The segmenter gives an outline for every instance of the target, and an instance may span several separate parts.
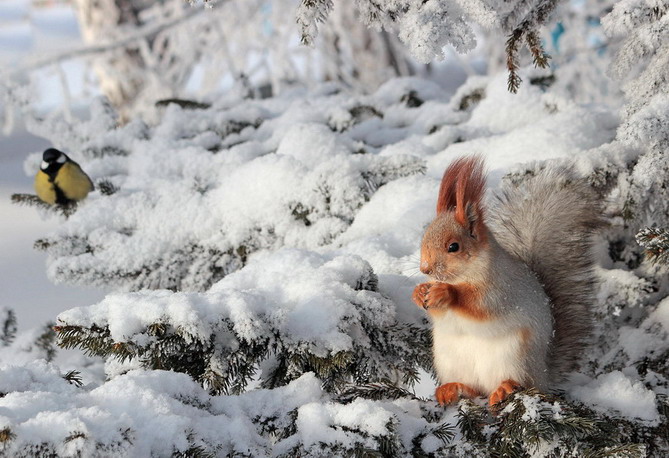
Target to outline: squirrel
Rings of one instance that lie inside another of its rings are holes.
[[[534,387],[543,391],[551,384],[564,378],[566,372],[577,368],[579,358],[590,336],[596,283],[594,274],[593,235],[603,224],[600,205],[594,192],[584,179],[578,178],[571,166],[549,166],[526,178],[521,186],[507,186],[488,215],[483,202],[486,182],[483,158],[475,156],[456,159],[444,173],[439,190],[435,219],[429,224],[422,239],[420,269],[431,280],[416,286],[411,299],[426,310],[432,321],[434,367],[441,384],[434,395],[441,405],[454,403],[461,397],[487,396],[491,407],[521,388]]]

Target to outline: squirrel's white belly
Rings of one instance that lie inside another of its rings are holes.
[[[522,383],[527,375],[527,364],[524,357],[526,352],[522,329],[504,329],[500,324],[493,321],[484,323],[463,322],[464,319],[448,312],[443,318],[434,320],[433,339],[435,368],[441,383],[459,382],[488,394],[497,389],[502,381],[509,379]]]

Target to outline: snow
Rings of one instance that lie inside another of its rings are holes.
[[[321,443],[347,443],[349,434],[344,430],[334,430],[330,427],[337,423],[350,428],[362,428],[373,435],[382,436],[388,433],[386,425],[392,418],[391,413],[380,407],[375,406],[373,402],[364,400],[356,400],[348,405],[328,405],[308,404],[301,407],[298,411],[297,425],[304,444],[308,447]]]
[[[414,417],[414,422],[402,428],[409,442],[425,425],[416,401],[379,402],[356,400],[346,406],[329,402],[316,377],[309,372],[286,386],[270,390],[255,390],[239,396],[210,396],[187,375],[164,371],[131,371],[89,391],[78,390],[61,378],[54,366],[37,362],[25,366],[4,368],[0,376],[0,388],[13,391],[0,399],[0,412],[12,412],[11,420],[0,413],[0,429],[9,426],[18,439],[2,451],[11,453],[45,444],[57,444],[55,452],[62,456],[88,455],[100,452],[115,456],[170,455],[175,452],[186,452],[190,443],[217,444],[217,451],[224,455],[238,453],[261,457],[281,455],[300,445],[318,451],[320,443],[355,442],[374,446],[373,436],[385,436],[389,423],[398,424],[398,413],[405,412],[402,422]],[[278,426],[287,421],[287,413],[296,410],[299,434],[271,443],[248,418]],[[351,432],[346,432],[347,428],[359,428],[371,437],[366,439]]]
[[[204,294],[150,291],[108,296],[97,305],[68,310],[58,316],[59,323],[89,327],[95,325],[109,328],[112,340],[119,342],[132,341],[142,345],[148,325],[158,322],[169,324],[191,339],[208,342],[212,334],[224,331],[227,322],[231,322],[237,341],[224,344],[232,347],[262,340],[272,333],[281,338],[282,344],[289,348],[308,348],[311,353],[321,356],[342,351],[351,351],[355,346],[369,346],[363,327],[363,316],[374,317],[374,326],[387,327],[394,323],[394,308],[391,302],[373,291],[359,290],[358,284],[369,271],[369,265],[357,256],[348,255],[331,258],[306,251],[288,249],[256,258],[243,269],[227,276]],[[357,336],[356,343],[352,339],[353,335]]]
[[[623,326],[620,330],[620,342],[625,352],[629,357],[631,361],[638,361],[649,355],[660,355],[669,348],[668,334],[669,330],[669,301],[665,297],[657,306],[638,326]],[[658,325],[662,332],[657,333]]]
[[[613,371],[599,376],[586,385],[572,388],[571,394],[578,399],[591,405],[597,410],[607,413],[612,411],[628,417],[636,418],[653,423],[658,421],[659,417],[656,406],[656,396],[654,392],[644,386],[643,382],[631,380],[620,371]]]

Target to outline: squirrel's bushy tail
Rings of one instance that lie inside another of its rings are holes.
[[[596,283],[593,271],[594,259],[592,248],[594,231],[603,226],[601,205],[593,189],[583,179],[578,178],[571,167],[560,165],[547,167],[526,178],[520,185],[506,184],[499,198],[500,202],[492,216],[491,221],[497,240],[505,249],[528,265],[536,274],[550,299],[554,321],[554,335],[548,358],[551,377],[558,377],[568,371],[575,369],[590,336],[592,325],[592,309],[596,292]]]

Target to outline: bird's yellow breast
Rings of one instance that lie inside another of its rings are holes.
[[[34,188],[38,197],[43,201],[47,203],[52,205],[56,203],[56,199],[57,197],[53,185],[49,180],[49,176],[40,169],[35,176],[34,184]]]
[[[66,162],[57,172],[53,182],[49,181],[49,176],[40,169],[35,176],[34,185],[35,191],[40,199],[49,204],[53,205],[57,203],[58,195],[56,191],[56,186],[66,198],[72,201],[78,201],[84,199],[93,188],[93,184],[90,179],[81,169],[77,164],[70,162]]]
[[[71,162],[66,162],[57,172],[54,182],[63,192],[68,199],[77,201],[85,198],[89,192],[93,189],[93,185],[90,179],[81,169],[78,165]]]

